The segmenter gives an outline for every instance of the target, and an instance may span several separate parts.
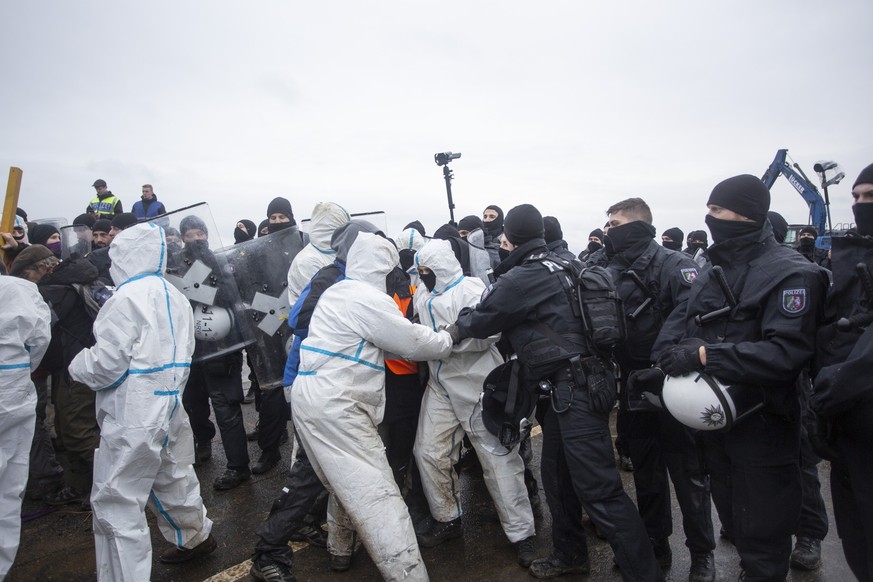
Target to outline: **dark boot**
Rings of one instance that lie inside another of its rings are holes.
[[[519,565],[524,568],[529,568],[531,564],[537,557],[536,548],[536,540],[535,536],[531,536],[514,544],[516,551]]]
[[[568,562],[553,553],[551,556],[534,560],[531,564],[529,571],[530,575],[539,579],[548,579],[570,574],[574,574],[587,575],[591,569],[587,560],[581,562],[573,563]]]
[[[707,553],[691,553],[691,563],[689,577],[689,582],[715,582],[716,578],[716,570],[714,557],[712,552]]]
[[[444,542],[455,538],[462,537],[463,533],[461,525],[461,518],[457,518],[448,522],[434,521],[431,528],[423,534],[418,536],[419,545],[426,547],[434,547]]]
[[[257,462],[251,468],[252,473],[257,474],[262,474],[267,472],[276,466],[281,459],[281,454],[277,451],[262,451],[262,452]]]
[[[205,556],[211,553],[217,549],[217,541],[211,533],[205,540],[191,549],[174,547],[161,554],[160,561],[164,563],[173,564],[186,562],[196,558]]]
[[[821,565],[821,541],[807,536],[798,536],[793,550],[790,557],[790,565],[792,568],[810,571],[819,569]]]

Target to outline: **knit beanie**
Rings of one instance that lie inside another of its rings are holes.
[[[799,232],[799,235],[808,234],[810,234],[817,238],[818,237],[818,233],[817,229],[813,226],[809,225],[811,226],[806,226],[802,228]]]
[[[543,218],[544,230],[544,235],[546,243],[550,243],[564,239],[563,238],[563,234],[561,226],[557,218],[552,216],[547,216]]]
[[[424,225],[420,221],[416,220],[406,225],[403,229],[404,231],[410,228],[412,228],[419,232],[422,236],[426,236],[426,231]]]
[[[544,225],[542,216],[538,209],[529,204],[522,204],[511,209],[504,219],[504,233],[510,243],[514,245],[519,246],[531,240],[544,238]]]
[[[766,219],[770,204],[770,192],[760,179],[752,175],[745,174],[726,179],[715,186],[707,203],[725,208],[750,219],[761,226]]]
[[[34,228],[29,231],[29,240],[34,245],[45,245],[50,237],[55,234],[59,234],[59,230],[54,226],[50,224],[37,224]]]
[[[706,231],[702,230],[696,230],[690,232],[688,236],[687,241],[688,242],[696,240],[708,244],[708,236]]]
[[[111,221],[107,219],[99,219],[94,222],[94,224],[92,228],[92,232],[98,232],[109,233],[111,229],[112,225]]]
[[[859,184],[873,184],[873,164],[870,164],[862,170],[858,177],[853,185],[853,188]]]
[[[92,229],[97,219],[93,216],[88,214],[82,214],[78,216],[73,220],[73,226],[86,226]]]
[[[461,219],[458,224],[458,230],[462,230],[471,231],[482,228],[482,220],[477,216],[473,215],[469,215]]]
[[[774,211],[769,211],[767,214],[769,220],[771,224],[776,241],[780,243],[784,243],[788,230],[788,223],[782,215]]]
[[[602,242],[604,238],[604,234],[602,230],[598,228],[590,232],[588,238],[595,237],[599,239]]]
[[[137,224],[138,220],[136,216],[132,213],[121,213],[112,217],[111,226],[120,230],[124,230],[129,227]]]
[[[291,223],[296,224],[293,214],[291,203],[286,198],[280,197],[275,197],[269,204],[267,208],[267,219],[274,213],[279,213],[284,215],[290,219]]]

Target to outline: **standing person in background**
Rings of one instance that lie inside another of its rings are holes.
[[[140,220],[148,218],[152,218],[167,213],[163,203],[158,200],[151,184],[143,184],[142,191],[141,200],[135,202],[132,209],[132,213]]]
[[[102,179],[98,179],[93,184],[96,194],[86,208],[86,213],[95,215],[95,218],[105,218],[112,219],[114,216],[123,212],[123,208],[121,200],[114,195],[107,187],[106,181]]]
[[[485,247],[488,251],[491,258],[492,268],[496,268],[502,259],[500,252],[500,237],[503,233],[504,213],[500,207],[495,205],[489,205],[483,211],[482,222],[482,226],[484,233]]]
[[[0,532],[0,580],[4,579],[13,563],[17,552],[20,538],[22,500],[28,477],[29,456],[36,417],[36,392],[30,378],[31,370],[38,366],[49,344],[51,313],[34,284],[24,279],[0,275],[0,294],[4,299],[4,309],[0,310],[0,397]]]
[[[599,229],[595,229],[589,234],[587,247],[578,255],[578,259],[584,263],[588,261],[589,257],[593,254],[603,249],[603,243],[605,236],[603,230]]]

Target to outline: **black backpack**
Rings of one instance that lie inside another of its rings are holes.
[[[71,285],[76,289],[83,303],[85,310],[93,321],[96,317],[102,307],[112,296],[114,292],[113,288],[108,287],[98,280],[86,284],[72,283]]]

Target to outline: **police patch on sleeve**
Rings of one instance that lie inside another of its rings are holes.
[[[793,316],[801,315],[807,310],[808,300],[807,288],[797,288],[795,289],[786,289],[782,290],[781,303],[781,309],[786,315]]]
[[[695,268],[681,268],[680,271],[684,282],[689,285],[698,277],[698,270]]]

